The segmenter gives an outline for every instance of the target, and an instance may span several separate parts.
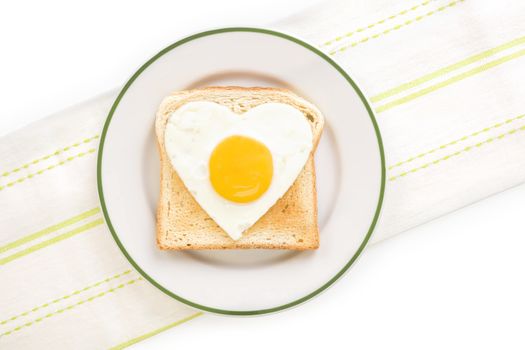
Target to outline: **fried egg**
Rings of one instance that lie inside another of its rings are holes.
[[[164,135],[166,152],[173,167],[182,180],[188,190],[207,213],[232,239],[237,240],[286,193],[302,170],[313,148],[312,131],[309,123],[301,111],[290,105],[282,103],[266,103],[255,107],[242,114],[237,114],[227,107],[213,102],[205,101],[188,102],[169,115]]]

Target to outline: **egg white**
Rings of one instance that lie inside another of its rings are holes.
[[[305,117],[298,109],[284,103],[266,103],[253,108],[241,115],[235,113],[225,106],[210,101],[197,101],[185,104],[170,115],[165,131],[165,149],[175,170],[199,204],[218,225],[234,240],[241,238],[243,233],[257,221],[277,200],[283,196],[302,170],[313,148],[311,127]],[[223,139],[235,135],[246,136],[257,140],[265,145],[270,151],[273,159],[273,177],[268,189],[260,198],[248,203],[235,203],[224,198],[215,191],[209,179],[209,159],[213,150]]]

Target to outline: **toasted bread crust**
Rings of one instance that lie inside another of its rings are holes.
[[[316,249],[319,245],[319,236],[317,220],[317,206],[315,172],[313,154],[321,136],[325,119],[315,106],[287,90],[274,88],[212,87],[207,88],[176,92],[165,98],[162,102],[157,113],[155,127],[161,163],[160,196],[157,211],[157,245],[162,250],[203,249],[286,249],[297,250]],[[308,120],[312,128],[314,148],[303,169],[294,183],[284,195],[251,227],[244,234],[237,242],[230,238],[200,206],[187,189],[168,158],[164,146],[164,133],[167,121],[172,112],[184,104],[192,101],[212,101],[226,106],[239,114],[264,103],[271,102],[287,103],[300,110]]]

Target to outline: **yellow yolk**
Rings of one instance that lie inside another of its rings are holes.
[[[271,182],[273,174],[273,166],[272,155],[268,148],[260,142],[249,137],[241,136],[231,136],[226,138],[217,145],[213,151],[209,160],[210,178],[211,183],[216,192],[228,200],[239,203],[247,203],[255,200],[264,194],[268,188]]]

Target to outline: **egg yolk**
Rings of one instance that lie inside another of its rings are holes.
[[[221,141],[212,152],[209,162],[210,178],[211,183],[216,192],[223,197],[231,201],[239,203],[245,203],[253,201],[257,199],[264,194],[270,185],[273,174],[273,166],[272,155],[268,148],[260,142],[249,137],[241,136],[230,136]]]

